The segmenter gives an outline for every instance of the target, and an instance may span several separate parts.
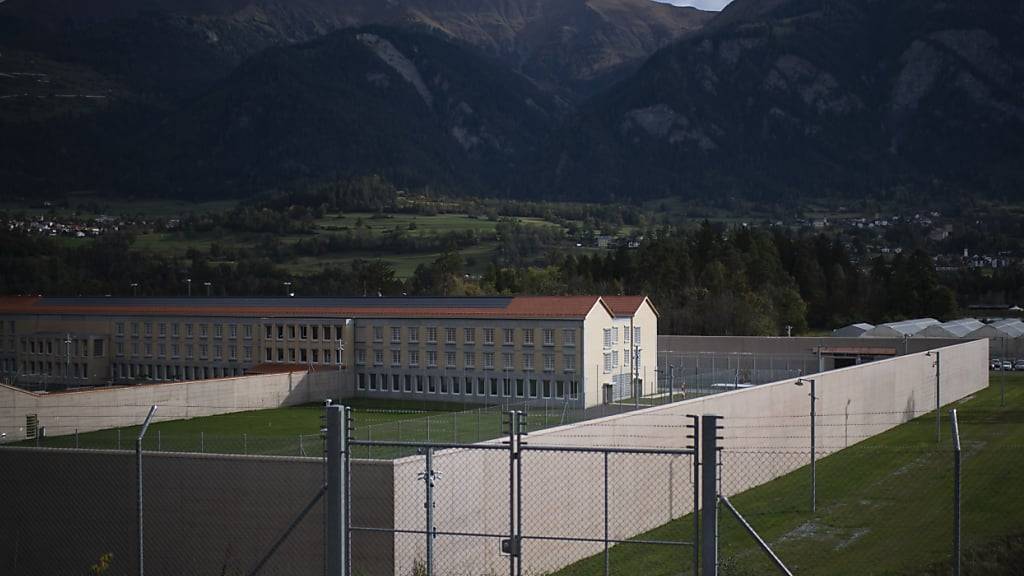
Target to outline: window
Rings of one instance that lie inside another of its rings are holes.
[[[159,323],[158,328],[158,333],[160,337],[166,337],[167,333],[167,324],[165,323]]]
[[[342,340],[343,338],[343,327],[339,325],[340,326],[335,326],[335,339],[338,340]]]
[[[610,353],[604,353],[603,358],[603,369],[604,373],[610,373],[612,369],[612,359]]]
[[[456,368],[456,353],[453,351],[447,351],[446,354],[446,368]]]
[[[146,322],[145,325],[145,335],[148,336],[152,336],[153,332],[153,326],[152,322]]]
[[[479,377],[477,380],[477,394],[481,396],[485,396],[485,378]]]
[[[398,327],[391,327],[391,343],[399,343],[401,340],[400,333],[401,335],[401,329]]]
[[[490,352],[486,352],[483,356],[484,356],[484,369],[494,369],[494,353]]]
[[[475,352],[464,352],[464,368],[473,368],[475,365]]]
[[[369,377],[370,390],[377,390],[377,374],[370,374]]]
[[[215,324],[214,327],[214,337],[218,339],[224,338],[223,337],[223,326],[220,324]]]
[[[200,358],[207,358],[208,356],[208,344],[204,343],[200,343]]]
[[[532,346],[534,343],[534,329],[523,329],[523,345],[527,345]]]
[[[542,390],[544,398],[551,398],[551,380],[543,380],[543,385]]]
[[[137,322],[133,322],[132,325],[132,336],[134,337],[138,337],[139,335],[139,323]]]
[[[490,378],[490,393],[493,397],[498,395],[498,378]]]
[[[253,357],[253,347],[251,346],[245,346],[244,349],[244,360],[247,361],[251,361]]]
[[[538,395],[538,387],[536,379],[529,379],[529,396],[535,399]]]
[[[299,361],[303,363],[308,363],[307,350],[308,349],[302,348],[300,349],[299,350]]]
[[[280,339],[284,339],[284,325],[277,325],[277,339],[282,340]]]
[[[173,325],[172,323],[172,337],[176,338],[180,336],[180,326],[178,323],[174,323]]]
[[[555,329],[543,329],[543,342],[544,346],[552,346],[555,344],[554,337]]]
[[[417,374],[416,379],[416,391],[420,393],[424,392],[423,380],[423,376]]]
[[[494,343],[494,328],[484,328],[484,344],[493,345]]]
[[[427,327],[427,343],[437,343],[437,327]]]
[[[288,334],[290,339],[295,339],[296,337],[296,326],[294,325],[288,325]]]
[[[451,381],[452,391],[453,394],[461,394],[461,379],[458,377],[452,377]]]
[[[186,345],[186,357],[190,359],[194,357],[194,345],[190,343],[189,343],[187,344]]]
[[[288,350],[288,354],[289,362],[295,363],[297,359],[296,350],[295,348],[289,348]],[[365,358],[364,356],[364,360],[365,362]]]
[[[229,347],[229,359],[232,360],[237,360],[237,346],[233,345]]]
[[[324,363],[331,363],[331,350],[329,349],[324,349],[323,352],[323,359]],[[340,355],[339,358],[340,360]]]
[[[436,388],[436,380],[434,376],[427,376],[427,383],[428,389],[427,387],[429,393],[436,393],[437,389]]]
[[[374,366],[382,366],[384,363],[384,354],[383,350],[374,350]]]
[[[641,327],[634,327],[634,331],[633,342],[634,346],[639,347],[641,346]]]
[[[514,344],[514,329],[510,328],[503,329],[504,337],[504,345],[510,345]]]
[[[563,346],[575,346],[576,340],[576,333],[574,329],[564,329],[562,334],[563,338]]]
[[[273,330],[272,325],[267,324],[269,325],[264,325],[265,331],[265,339],[270,339],[272,338]]]
[[[612,344],[612,334],[610,328],[604,328],[603,331],[603,344],[604,348],[610,348]]]
[[[533,354],[523,354],[523,369],[529,371],[534,369]]]
[[[284,360],[284,348],[278,346],[277,351],[277,361],[279,362],[283,362]]]
[[[544,372],[554,372],[555,368],[554,354],[544,354]]]
[[[419,352],[414,350],[408,351],[409,361],[409,367],[417,367],[419,364]]]
[[[446,331],[446,344],[456,344],[456,329],[452,327],[447,327],[445,333]]]
[[[630,329],[627,328],[623,330],[623,339],[624,343],[629,343],[631,339],[631,333]]]
[[[400,377],[398,374],[394,374],[391,376],[392,384],[392,390],[396,392],[400,391]]]
[[[253,335],[253,329],[251,325],[245,325],[244,328],[244,338],[247,339],[252,339]]]
[[[524,380],[520,378],[516,380],[516,396],[520,397],[524,396]]]
[[[373,326],[373,342],[383,342],[383,326]]]
[[[502,392],[505,397],[511,397],[511,378],[504,378],[502,383],[503,385],[503,392]]]
[[[237,324],[230,324],[229,327],[229,338],[233,339],[237,338]]]
[[[619,365],[619,351],[615,349],[612,353],[612,367],[616,369]]]
[[[411,375],[405,375],[404,378],[404,391],[407,392],[411,392],[412,388],[412,379]]]
[[[208,325],[204,323],[199,325],[200,337],[204,338],[208,337]]]
[[[555,398],[564,398],[564,382],[561,380],[557,380],[555,390]]]
[[[116,325],[116,335],[119,336],[123,336],[125,332],[125,327],[124,322],[117,322]]]
[[[464,328],[464,344],[473,344],[475,341],[475,328]]]
[[[513,368],[514,360],[513,353],[509,352],[505,352],[507,353],[503,353],[503,369],[509,370]]]
[[[576,357],[573,355],[565,355],[563,359],[563,363],[564,371],[568,372],[575,371],[576,367]]]
[[[152,343],[150,342],[145,342],[144,346],[145,356],[149,357],[152,356]]]
[[[268,347],[266,348],[265,349],[265,361],[269,362],[273,360],[272,353],[272,348]]]
[[[366,363],[366,350],[356,350],[356,365],[362,365]]]
[[[443,395],[448,393],[448,378],[443,376],[441,377],[440,378],[440,391]]]
[[[124,343],[122,342],[117,342],[116,345],[116,352],[118,356],[123,356],[124,354]]]
[[[310,351],[311,353],[311,361],[314,363],[319,363],[319,349],[313,349]]]
[[[166,344],[162,342],[158,344],[158,356],[161,357],[166,357]]]
[[[215,344],[214,347],[214,358],[220,360],[218,359],[222,359],[223,355],[223,346],[220,344]]]
[[[437,367],[437,352],[433,350],[429,350],[427,353],[427,363],[428,367]]]
[[[629,367],[631,358],[628,349],[626,349],[622,351],[623,364],[625,367]]]
[[[311,328],[311,339],[315,340],[319,340],[320,326],[318,325],[312,325]]]
[[[391,367],[399,367],[401,364],[401,350],[391,350]]]
[[[419,341],[419,332],[418,327],[409,327],[408,329],[409,341],[415,343]]]
[[[613,327],[612,330],[612,344],[618,344],[619,336],[619,328],[617,327]]]
[[[366,375],[363,373],[359,373],[357,377],[357,385],[358,389],[362,390],[366,390]]]

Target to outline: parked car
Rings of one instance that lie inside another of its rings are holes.
[[[997,358],[998,359],[993,359],[990,363],[990,370],[996,371],[1000,371],[1002,366],[1002,364],[1001,360]]]
[[[1013,364],[1012,362],[1008,360],[1004,360],[1002,363],[1002,370],[1005,371],[1012,371],[1013,369]]]
[[[1014,370],[1017,371],[1024,371],[1024,359],[1018,359],[1014,364]]]

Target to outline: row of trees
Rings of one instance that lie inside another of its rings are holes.
[[[941,279],[927,253],[919,252],[861,263],[854,260],[841,243],[822,235],[799,234],[778,229],[724,228],[705,224],[693,232],[670,228],[649,231],[639,248],[578,255],[555,249],[560,239],[554,227],[551,237],[529,226],[530,235],[511,223],[501,226],[497,255],[481,276],[469,276],[457,242],[450,243],[438,259],[417,268],[411,278],[401,281],[390,264],[377,260],[357,260],[296,279],[257,249],[236,250],[224,246],[208,252],[190,251],[187,258],[145,254],[132,250],[133,239],[127,235],[108,235],[77,248],[8,231],[0,233],[5,250],[0,255],[0,292],[7,294],[92,295],[127,295],[136,282],[139,295],[179,295],[185,292],[187,278],[192,279],[193,293],[200,296],[207,281],[213,295],[279,295],[286,280],[302,295],[360,295],[617,294],[648,293],[661,313],[660,327],[666,333],[784,335],[787,325],[797,334],[812,328],[829,328],[855,321],[879,322],[919,316],[950,318],[957,314],[956,286],[975,293],[1007,286],[1020,291],[1021,272],[1003,272],[993,277],[969,276]]]

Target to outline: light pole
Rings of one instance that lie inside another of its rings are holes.
[[[65,384],[66,386],[69,384],[70,376],[70,352],[71,340],[70,335],[68,332],[64,341],[66,350],[66,359],[64,375]]]
[[[934,351],[928,351],[925,356],[930,357],[934,355],[935,359],[933,365],[935,368],[935,392],[936,398],[935,402],[936,424],[936,442],[941,443],[941,406],[940,365],[940,351],[936,350]]]
[[[139,284],[136,282],[132,282],[130,285],[132,289],[133,293],[133,297],[137,297],[137,293]]]
[[[292,294],[290,288],[292,284],[292,282],[288,281],[283,282],[283,284],[285,288],[285,296],[287,297],[292,296]]]
[[[212,282],[207,281],[203,283],[206,289],[206,295],[208,298],[211,294],[211,292]]]
[[[816,407],[816,398],[815,379],[807,379],[799,378],[793,383],[798,386],[803,386],[804,382],[809,382],[810,386],[810,417],[811,431],[810,436],[811,448],[810,461],[811,483],[811,510],[813,514],[816,510]]]
[[[192,279],[190,278],[186,278],[185,283],[186,281],[187,289],[187,296],[191,298],[191,287]]]

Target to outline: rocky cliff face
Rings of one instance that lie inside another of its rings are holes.
[[[737,0],[705,28],[657,54],[635,75],[595,100],[559,141],[552,173],[555,188],[582,181],[582,188],[613,194],[647,195],[688,194],[726,189],[770,195],[821,192],[854,193],[903,184],[941,188],[944,183],[1015,191],[1024,178],[1014,159],[1024,148],[1024,41],[1019,33],[1024,20],[1021,2],[951,3],[916,0]]]

